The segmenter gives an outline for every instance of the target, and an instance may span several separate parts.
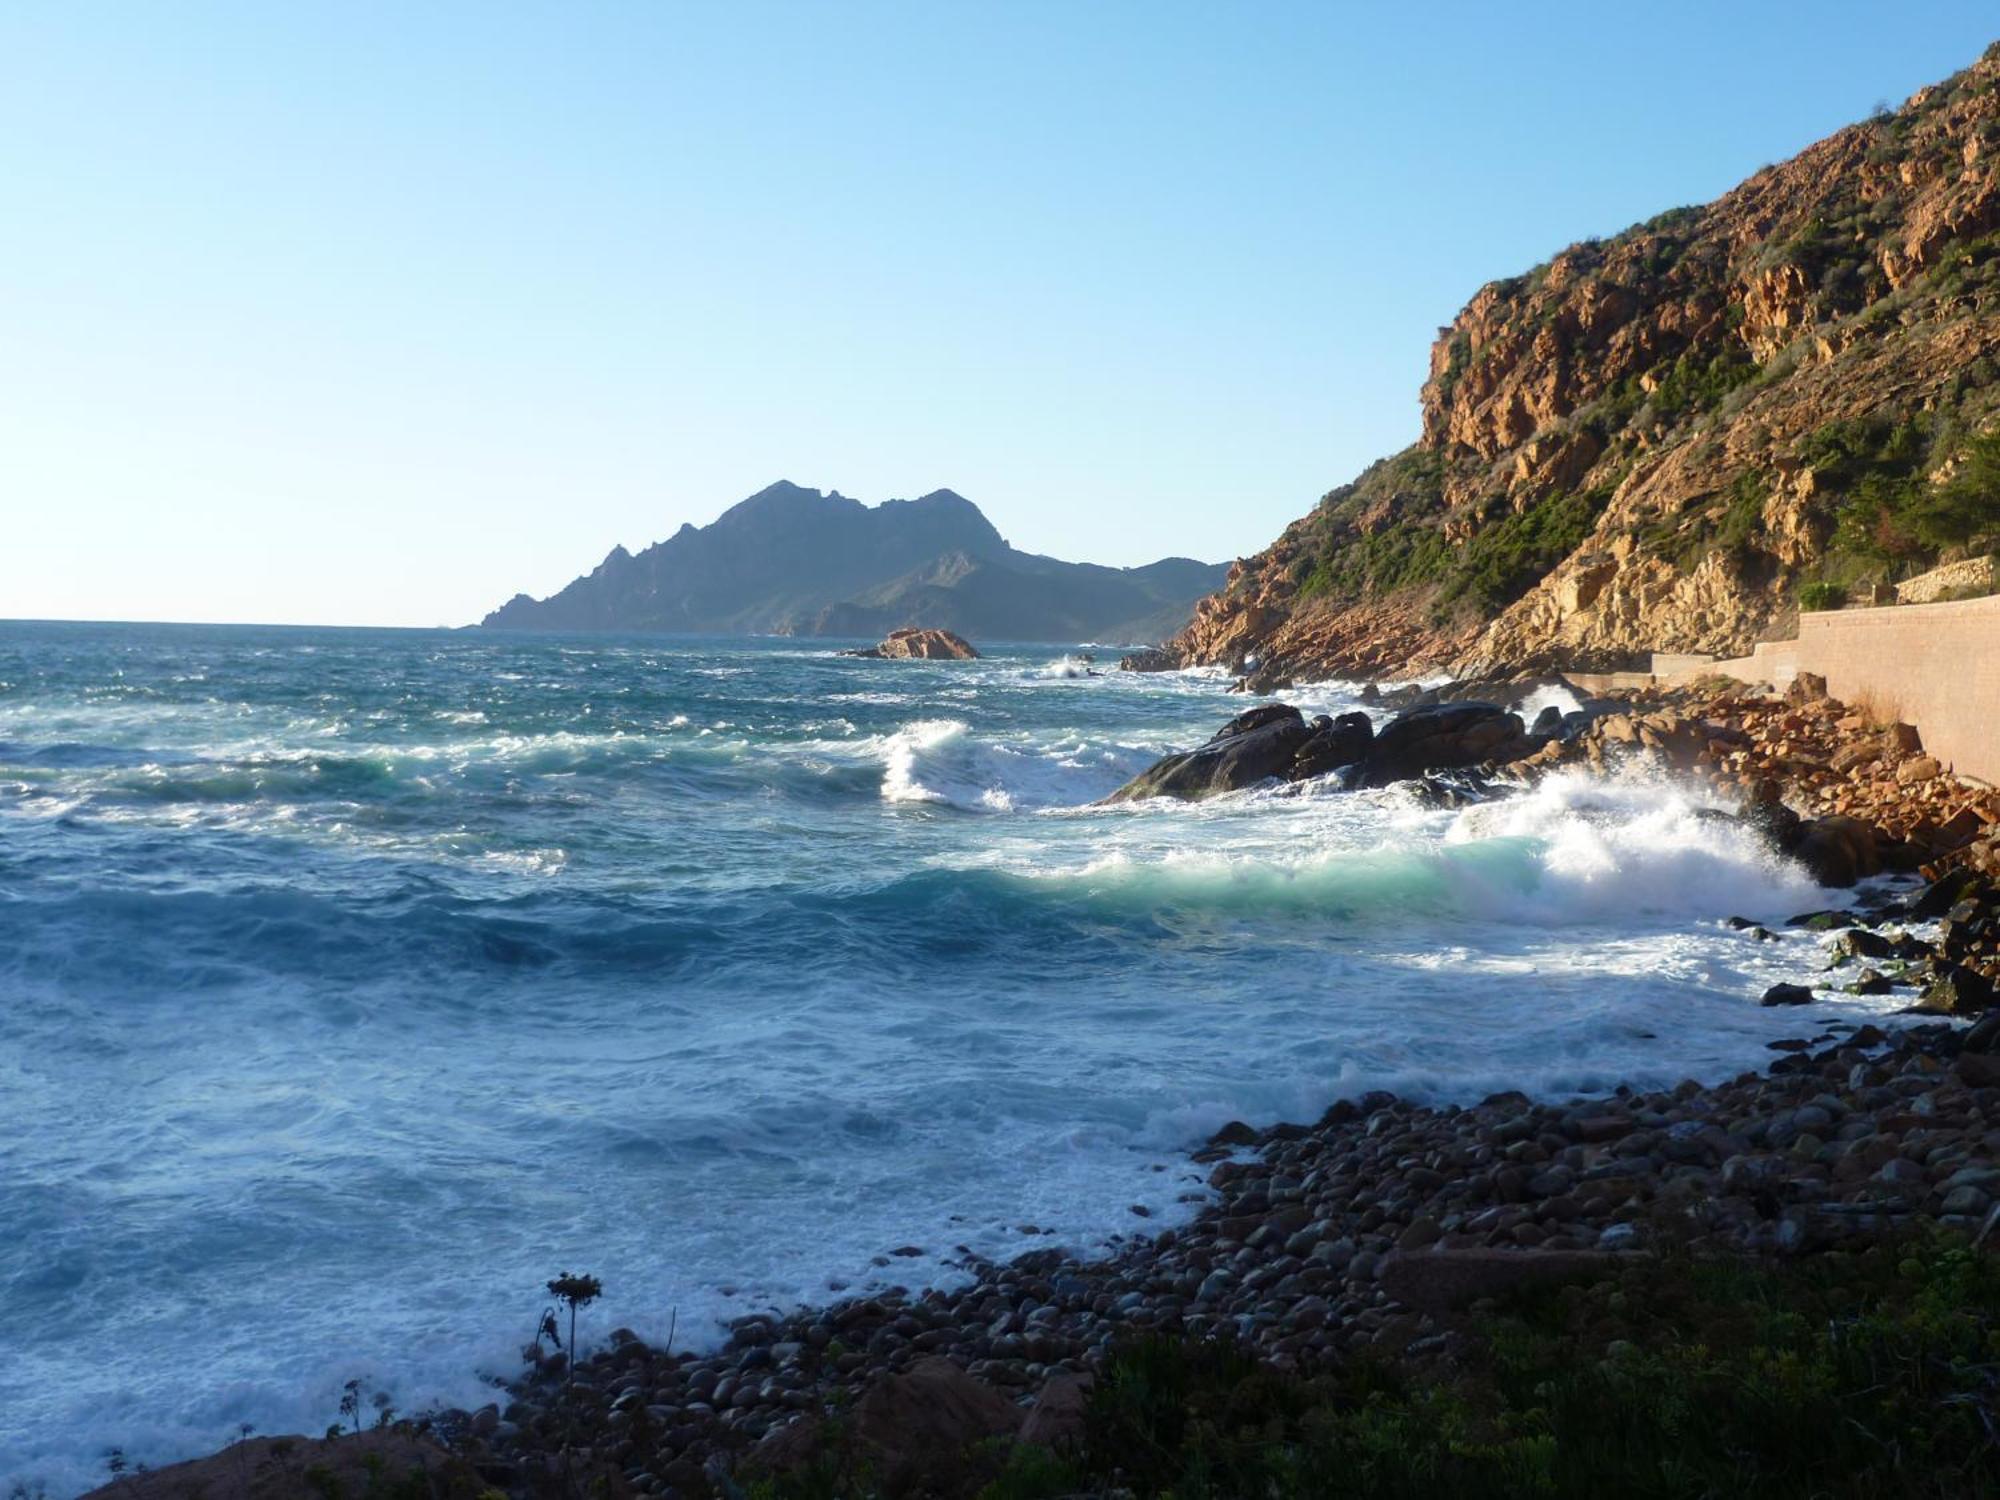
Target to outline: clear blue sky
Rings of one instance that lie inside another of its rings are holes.
[[[637,549],[781,477],[874,500],[950,486],[975,499],[1017,546],[1122,565],[1173,552],[1217,559],[1257,550],[1328,488],[1413,438],[1429,340],[1473,291],[1576,240],[1696,200],[1972,60],[2000,28],[1991,4],[998,4],[178,3],[0,3],[0,616],[461,624],[519,590],[547,593],[622,542]]]

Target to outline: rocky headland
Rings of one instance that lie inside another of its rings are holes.
[[[870,506],[852,498],[780,481],[737,503],[707,526],[684,525],[671,537],[635,552],[616,546],[597,567],[542,600],[520,594],[486,616],[481,625],[494,629],[792,635],[867,638],[910,623],[992,639],[1025,641],[1152,640],[1180,628],[1195,600],[1222,584],[1224,567],[1173,556],[1128,569],[1058,560],[1012,547],[974,503],[948,489]]]
[[[1241,560],[1165,649],[1171,661],[1314,677],[1626,666],[1657,650],[1736,655],[1783,630],[1799,606],[1869,596],[1942,561],[1978,565],[2000,539],[2000,438],[1991,433],[2000,327],[2000,46],[1964,71],[1761,172],[1710,204],[1670,209],[1607,239],[1578,242],[1532,270],[1485,285],[1437,337],[1421,394],[1422,438],[1329,493],[1262,552]]]

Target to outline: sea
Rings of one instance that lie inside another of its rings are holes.
[[[1823,966],[1817,938],[1755,942],[1722,919],[1781,920],[1831,900],[1687,783],[1563,773],[1509,799],[1458,810],[1426,807],[1405,788],[1264,787],[1196,803],[1097,804],[1131,775],[1250,706],[1220,672],[1120,673],[1114,647],[990,646],[977,662],[855,660],[824,641],[152,625],[0,623],[0,1483],[69,1496],[104,1480],[109,1452],[153,1466],[210,1451],[242,1432],[323,1432],[351,1378],[408,1412],[494,1400],[563,1270],[602,1279],[580,1331],[713,1344],[729,1319],[884,1287],[950,1284],[966,1260],[1057,1246],[1095,1252],[1194,1214],[1204,1189],[1186,1154],[1227,1121],[1313,1120],[1335,1099],[1375,1088],[1463,1103],[1512,1087],[1557,1097],[1726,1077],[1768,1062],[1767,1042],[1823,1020],[1874,1017],[1888,1003],[1844,998],[1804,1013],[1760,1008],[1762,990]],[[1354,685],[1327,681],[1285,694],[1309,713],[1354,709]]]

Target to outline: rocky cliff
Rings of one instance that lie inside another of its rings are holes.
[[[543,601],[520,594],[482,621],[487,627],[547,630],[878,636],[900,626],[936,627],[988,640],[1153,640],[1185,621],[1194,601],[1223,582],[1224,568],[1175,557],[1129,570],[1066,562],[1013,549],[972,502],[948,490],[871,507],[845,496],[780,482],[735,505],[708,527],[683,526],[672,538],[634,554],[619,546],[594,570]]]
[[[1433,344],[1420,441],[1327,495],[1262,554],[1239,562],[1170,647],[1178,660],[1233,665],[1255,657],[1269,680],[1302,671],[1405,675],[1409,670],[1621,665],[1654,650],[1735,653],[1782,627],[1800,602],[1832,603],[1956,557],[1988,552],[2000,535],[2000,438],[1992,435],[2000,304],[2000,45],[1970,69],[1757,174],[1710,205],[1673,209],[1609,239],[1578,242],[1527,274],[1485,285]]]

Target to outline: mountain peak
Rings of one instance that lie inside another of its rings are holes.
[[[875,505],[781,480],[733,505],[707,527],[687,526],[634,557],[617,547],[600,567],[542,602],[517,598],[486,618],[486,625],[533,629],[606,629],[733,633],[880,633],[916,622],[1002,639],[1074,640],[1124,634],[1155,638],[1181,623],[1197,595],[1220,584],[1222,568],[1173,573],[1095,568],[1017,553],[973,502],[949,488]]]

